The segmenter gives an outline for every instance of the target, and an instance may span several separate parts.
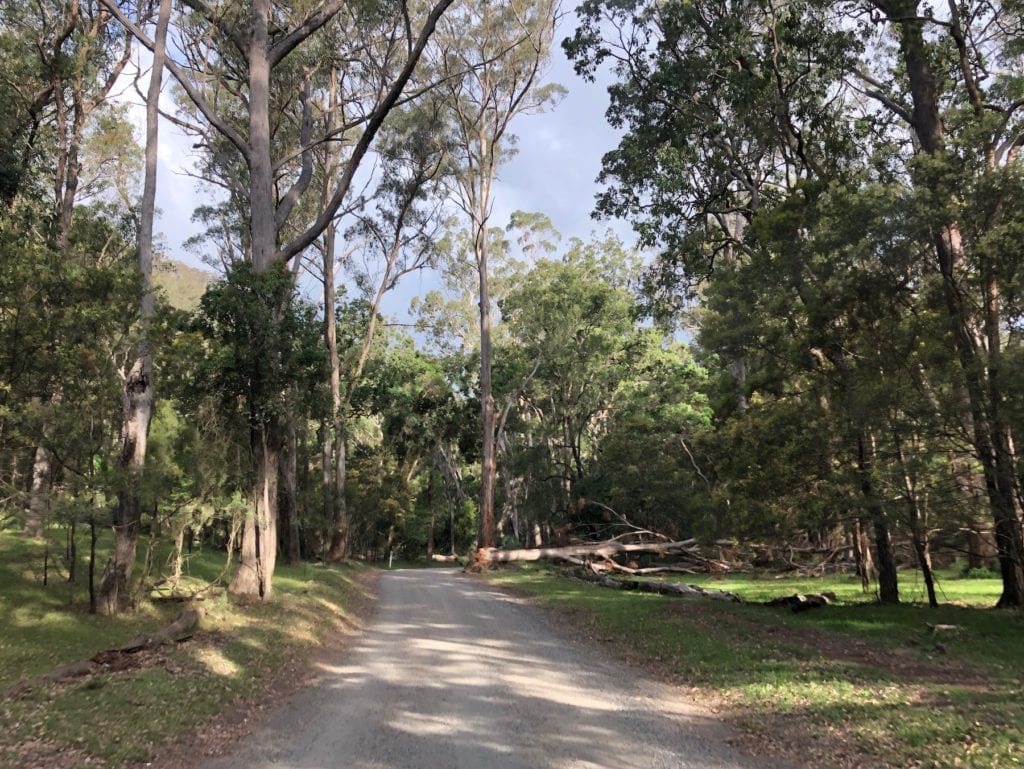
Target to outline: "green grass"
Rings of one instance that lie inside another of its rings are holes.
[[[698,688],[711,702],[722,702],[757,754],[777,753],[808,766],[949,767],[1000,769],[1024,764],[1024,614],[951,605],[932,610],[918,605],[886,607],[864,604],[858,587],[841,578],[806,581],[739,578],[695,580],[759,601],[800,591],[834,590],[845,601],[834,607],[798,614],[779,609],[606,590],[541,567],[508,569],[490,574],[488,580],[526,593],[570,620],[585,634],[601,640],[620,655],[680,683]],[[946,592],[962,602],[991,605],[999,594],[995,580],[955,580],[946,574]],[[925,623],[957,624],[961,630],[939,638],[940,650]]]
[[[116,768],[152,758],[160,747],[201,727],[210,716],[261,691],[277,672],[308,654],[310,649],[358,622],[351,607],[366,598],[367,567],[326,568],[305,565],[277,568],[274,600],[268,604],[235,604],[222,594],[203,602],[206,613],[200,633],[187,643],[139,656],[139,667],[37,688],[21,696],[0,701],[0,767],[21,767],[44,763],[48,756],[61,755],[61,764]],[[81,585],[69,585],[55,573],[46,587],[40,578],[44,544],[9,533],[0,533],[0,692],[22,679],[117,646],[144,631],[169,621],[182,606],[147,607],[125,618],[102,618],[87,614],[87,593]],[[194,584],[217,576],[223,567],[222,552],[197,553],[187,566]]]
[[[700,575],[688,576],[682,581],[733,592],[750,601],[763,601],[782,595],[833,591],[839,600],[860,603],[871,597],[863,594],[859,578],[853,575],[832,575],[822,578],[743,574],[739,575],[711,576]],[[955,569],[944,569],[936,572],[937,592],[940,602],[982,607],[993,606],[999,598],[1001,587],[999,579],[963,579]],[[908,603],[927,603],[927,594],[919,572],[900,572],[900,588],[901,600]]]
[[[24,678],[48,671],[59,664],[87,658],[99,650],[122,644],[138,633],[158,625],[164,617],[151,609],[128,618],[106,619],[88,614],[87,564],[78,563],[76,584],[67,581],[67,570],[60,565],[60,552],[53,544],[49,544],[47,584],[43,584],[44,558],[48,547],[43,542],[0,531],[0,625],[5,629],[0,635],[0,692]]]

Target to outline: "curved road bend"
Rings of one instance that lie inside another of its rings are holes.
[[[686,703],[671,690],[559,632],[540,612],[456,571],[408,570],[381,574],[379,607],[374,621],[340,666],[326,668],[318,684],[303,690],[275,712],[231,754],[204,763],[203,769],[616,769],[759,769],[776,764],[742,757],[726,743],[727,730]]]

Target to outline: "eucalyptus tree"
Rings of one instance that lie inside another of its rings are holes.
[[[614,511],[632,522],[666,532],[694,526],[695,516],[682,514],[691,498],[708,496],[702,488],[694,494],[688,445],[695,433],[710,427],[702,373],[683,345],[667,339],[661,330],[641,326],[633,285],[639,273],[639,259],[612,235],[586,243],[575,239],[560,257],[547,256],[522,263],[501,276],[502,335],[498,341],[497,390],[505,397],[500,420],[504,452],[505,505],[514,522],[521,506],[529,518],[512,527],[522,540],[526,527],[542,534],[566,523],[597,525]]]
[[[1020,184],[1021,107],[1019,67],[1020,9],[1014,4],[950,3],[942,10],[914,2],[700,2],[679,6],[642,2],[610,4],[596,0],[582,5],[580,30],[565,44],[585,75],[603,61],[614,60],[620,80],[611,90],[610,119],[629,130],[617,149],[606,156],[603,177],[611,186],[598,200],[601,212],[638,216],[638,228],[648,243],[663,246],[660,269],[652,275],[651,292],[672,303],[728,260],[750,256],[743,233],[761,210],[770,209],[808,181],[856,188],[868,183],[889,184],[908,205],[899,229],[919,246],[916,258],[939,282],[950,347],[956,351],[965,399],[959,408],[971,424],[971,447],[982,468],[999,547],[1004,584],[1000,605],[1024,604],[1018,475],[999,366],[1010,328],[1002,305],[1012,284],[1004,234],[1016,225],[1016,212],[1006,204]]]
[[[995,527],[1003,585],[999,606],[1024,607],[1024,524],[1019,470],[1000,371],[1007,325],[1003,306],[1008,276],[1016,267],[1001,241],[1008,229],[1015,230],[1020,223],[1013,206],[1022,170],[1020,152],[1024,139],[1020,41],[1024,25],[1021,8],[1015,3],[958,3],[951,0],[941,15],[913,0],[870,2],[869,7],[883,17],[872,19],[899,45],[898,52],[869,82],[887,112],[911,131],[915,141],[913,161],[907,161],[912,185],[927,208],[922,223],[928,227],[934,268],[942,278],[943,297],[971,409],[974,449],[982,466]]]
[[[146,101],[145,171],[137,240],[137,255],[141,287],[138,338],[135,357],[125,372],[123,388],[123,405],[121,466],[125,476],[125,484],[118,494],[118,505],[113,517],[115,540],[113,555],[105,568],[96,606],[104,613],[115,614],[130,607],[129,583],[136,558],[136,547],[142,516],[140,486],[146,460],[147,440],[154,409],[153,360],[149,333],[155,310],[153,290],[153,239],[158,151],[159,103],[166,50],[166,42],[171,10],[171,0],[160,0],[154,34],[154,50]]]
[[[544,496],[552,501],[555,513],[567,512],[594,455],[595,433],[605,423],[618,386],[632,366],[635,351],[635,303],[627,283],[630,276],[630,256],[618,241],[612,238],[602,243],[587,244],[575,239],[561,259],[544,258],[522,266],[522,271],[503,279],[510,287],[499,302],[510,349],[501,353],[518,364],[515,374],[502,365],[503,379],[509,380],[503,389],[513,390],[534,444],[544,454],[542,475],[552,480]]]
[[[438,33],[438,57],[432,67],[439,73],[448,102],[458,167],[455,198],[468,221],[477,276],[480,343],[480,369],[479,386],[482,428],[479,546],[493,547],[495,534],[494,496],[496,480],[496,412],[492,389],[492,316],[489,270],[490,219],[494,202],[493,187],[500,167],[513,151],[513,137],[509,131],[511,122],[520,115],[538,112],[554,104],[563,90],[559,86],[543,83],[558,14],[557,0],[519,0],[498,4],[480,0],[470,0],[446,17]]]
[[[861,164],[851,118],[842,112],[843,94],[829,94],[832,80],[854,61],[850,32],[828,27],[829,6],[811,1],[782,7],[756,0],[742,4],[698,3],[679,9],[641,3],[613,11],[614,22],[624,28],[619,50],[600,46],[599,3],[583,6],[584,24],[567,46],[585,73],[609,56],[619,56],[618,70],[627,82],[613,89],[612,119],[633,129],[605,159],[604,178],[619,182],[599,198],[599,211],[639,214],[639,231],[644,242],[663,246],[661,269],[652,287],[655,300],[677,301],[673,295],[681,286],[685,297],[699,281],[759,258],[759,245],[747,236],[750,228],[828,180],[849,178]],[[874,488],[867,459],[860,450],[863,505],[873,522],[884,575],[886,601],[898,600],[888,521]],[[794,225],[779,240],[783,248],[800,249],[806,231]],[[750,371],[750,350],[736,351],[727,362],[737,371]],[[850,442],[862,448],[867,444],[864,420],[854,419]],[[838,363],[847,366],[842,345],[829,349]],[[782,272],[768,272],[769,285],[785,278]],[[780,215],[779,229],[790,223]],[[779,338],[787,347],[792,337]]]
[[[370,303],[366,324],[354,358],[342,369],[333,332],[326,330],[331,385],[334,462],[325,462],[325,469],[333,465],[335,476],[332,491],[325,489],[325,498],[334,502],[328,558],[338,561],[348,555],[348,527],[346,505],[346,418],[376,339],[383,299],[409,274],[436,265],[438,255],[448,246],[443,233],[444,180],[450,171],[450,153],[440,116],[440,103],[427,97],[424,103],[396,112],[377,150],[379,161],[378,178],[369,205],[351,214],[355,221],[344,234],[351,247],[350,270],[358,287]],[[328,243],[324,243],[325,288],[328,280]],[[332,311],[326,300],[334,293],[325,291],[325,316]],[[324,459],[330,454],[325,447]]]
[[[4,47],[21,49],[12,57],[3,88],[6,113],[0,129],[5,136],[3,196],[8,214],[18,207],[34,208],[39,200],[49,198],[48,210],[41,212],[46,231],[25,235],[41,237],[57,252],[69,251],[75,208],[86,196],[82,186],[89,134],[109,100],[111,91],[128,61],[131,48],[128,37],[121,35],[100,2],[64,2],[56,0],[31,4],[5,4],[0,11],[0,32]],[[55,431],[43,427],[34,452],[25,529],[28,534],[41,535],[50,503],[50,484],[55,471],[53,447],[44,435]],[[51,410],[60,410],[62,382],[53,380],[44,387]],[[130,140],[124,150],[131,152]]]
[[[276,8],[270,0],[254,0],[241,4],[185,0],[176,18],[178,31],[166,67],[181,89],[184,108],[176,119],[195,134],[223,171],[218,180],[228,179],[229,192],[238,203],[239,247],[257,275],[270,272],[300,255],[317,240],[349,199],[356,173],[395,106],[417,95],[409,87],[437,23],[453,0],[442,0],[424,7],[403,2],[394,7],[355,5],[338,0]],[[284,434],[280,416],[271,409],[255,408],[252,426],[253,483],[251,492],[254,509],[243,530],[241,560],[229,586],[233,593],[266,599],[270,598],[276,547],[276,474]],[[312,184],[315,148],[332,141],[352,144],[326,194]],[[314,88],[324,87],[317,77],[329,72],[337,78],[339,119],[333,123],[313,120]],[[112,0],[102,1],[141,44],[152,50],[155,42]],[[331,34],[341,47],[333,51],[333,61],[316,61],[313,56],[315,37]]]

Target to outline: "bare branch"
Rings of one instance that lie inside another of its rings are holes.
[[[239,134],[220,118],[216,111],[206,100],[177,64],[169,60],[166,63],[166,68],[172,74],[191,100],[213,127],[232,143],[249,164],[251,158],[250,147]],[[140,43],[150,51],[154,51],[154,42],[136,25],[124,15],[113,0],[99,0]]]

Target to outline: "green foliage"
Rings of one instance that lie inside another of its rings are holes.
[[[0,220],[0,423],[3,427],[0,449],[4,468],[0,480],[17,509],[23,507],[25,489],[17,479],[36,446],[48,449],[56,459],[56,493],[52,506],[59,518],[68,522],[106,514],[105,504],[113,495],[118,480],[112,470],[116,449],[111,438],[120,418],[120,367],[134,345],[140,285],[125,221],[114,216],[109,207],[98,205],[78,210],[66,249],[58,251],[37,228],[38,208],[25,206]]]
[[[643,243],[661,251],[644,279],[644,310],[667,324],[682,317],[698,321],[699,359],[711,368],[708,392],[715,411],[715,425],[692,442],[706,475],[715,531],[783,538],[827,530],[838,536],[853,518],[867,518],[923,542],[930,536],[961,544],[988,502],[990,518],[1019,517],[998,489],[1021,482],[1008,446],[1021,418],[1011,372],[1019,373],[1019,254],[1021,167],[1014,143],[1019,141],[1019,76],[989,73],[988,61],[1019,61],[1016,36],[991,37],[974,49],[965,43],[993,24],[1017,28],[1019,8],[963,3],[940,19],[920,3],[863,7],[806,0],[780,5],[762,1],[669,3],[591,0],[578,8],[579,29],[562,44],[580,73],[590,78],[606,63],[613,71],[608,118],[625,134],[604,160],[597,214],[630,218]],[[1002,554],[1017,563],[1009,601],[1019,603],[1019,534]]]
[[[154,273],[154,283],[162,290],[168,304],[179,310],[192,311],[198,307],[202,297],[213,278],[211,273],[191,267],[183,263],[171,259],[157,263]]]
[[[973,568],[965,567],[962,572],[962,577],[965,579],[978,580],[988,580],[997,579],[1001,576],[995,570],[983,568]]]
[[[197,372],[199,391],[216,395],[225,409],[231,411],[239,409],[253,428],[280,420],[289,412],[292,387],[308,389],[310,381],[322,380],[323,359],[317,348],[318,328],[314,321],[312,309],[297,300],[292,274],[281,264],[259,274],[244,262],[233,268],[225,278],[211,285],[202,298],[196,323],[206,342],[204,353]]]
[[[618,80],[610,88],[609,120],[613,126],[627,130],[618,147],[605,156],[600,178],[610,185],[598,198],[597,212],[631,219],[644,245],[662,247],[660,273],[652,284],[659,299],[678,307],[675,295],[681,286],[692,288],[727,255],[727,245],[738,233],[728,231],[731,217],[741,217],[773,199],[775,174],[802,162],[810,164],[829,158],[833,162],[852,153],[840,101],[830,98],[832,84],[852,63],[861,46],[854,28],[844,29],[829,23],[831,4],[814,0],[787,4],[784,9],[756,0],[725,5],[715,0],[668,4],[635,0],[615,3],[591,0],[578,7],[579,29],[562,44],[580,74],[589,77],[609,61]],[[813,125],[787,147],[787,126]]]
[[[630,288],[638,273],[637,259],[614,236],[588,243],[573,241],[560,259],[539,256],[553,246],[545,237],[545,220],[519,214],[512,224],[530,229],[519,237],[520,246],[531,252],[501,275],[502,335],[496,349],[495,378],[507,415],[502,473],[506,474],[503,504],[535,521],[560,522],[572,517],[580,532],[587,527],[602,529],[611,508],[635,522],[668,531],[690,530],[704,515],[700,499],[707,491],[695,489],[693,465],[683,448],[693,433],[710,425],[706,400],[700,391],[705,375],[683,345],[665,341],[663,335],[638,323],[636,299]]]

